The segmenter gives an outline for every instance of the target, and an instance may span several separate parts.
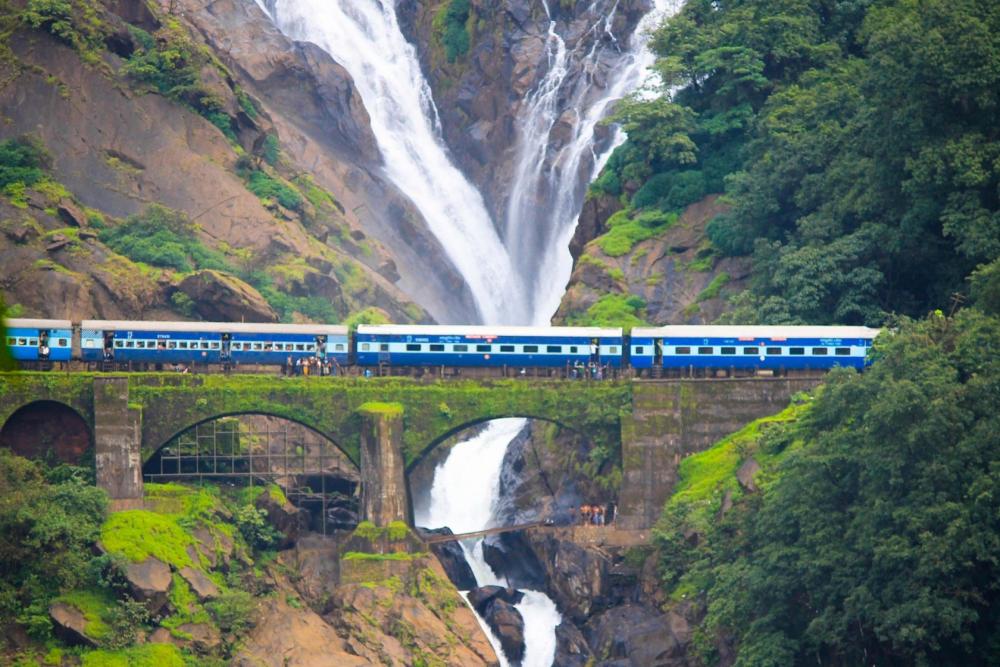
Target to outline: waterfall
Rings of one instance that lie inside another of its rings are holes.
[[[436,468],[428,510],[414,517],[418,525],[428,527],[450,527],[454,533],[470,532],[495,526],[494,506],[499,493],[501,464],[509,444],[526,425],[526,419],[501,419],[490,422],[486,429],[474,437],[455,446],[446,460]],[[561,617],[551,599],[540,591],[522,590],[524,598],[516,607],[524,619],[526,655],[521,664],[525,667],[548,667],[552,664],[556,648],[554,629],[561,621]],[[507,584],[498,578],[484,559],[481,539],[463,541],[461,545],[479,586]],[[484,626],[502,664],[506,667],[507,663],[497,638]]]
[[[350,72],[368,111],[387,177],[412,200],[472,291],[483,323],[547,323],[557,307],[572,267],[568,246],[581,206],[584,190],[623,138],[620,130],[602,152],[595,150],[594,130],[614,102],[639,86],[654,58],[645,49],[645,34],[661,14],[678,7],[682,0],[654,0],[655,10],[643,19],[629,49],[624,49],[611,30],[619,0],[603,9],[598,6],[611,0],[593,0],[586,13],[595,17],[588,34],[571,52],[557,30],[546,0],[541,0],[549,20],[546,41],[547,68],[544,77],[525,102],[519,126],[518,148],[502,241],[479,193],[453,164],[443,143],[438,112],[414,50],[399,30],[393,0],[255,0],[287,36],[317,44]],[[448,526],[458,534],[495,525],[494,508],[499,492],[499,475],[506,448],[527,422],[522,419],[495,420],[479,435],[457,445],[435,472],[429,507],[416,523],[430,527]],[[517,607],[525,621],[526,667],[549,667],[556,652],[555,628],[562,620],[553,601],[541,592],[527,590]],[[461,544],[479,585],[502,584],[483,558],[481,539]],[[573,114],[572,135],[557,151],[550,150],[552,130],[566,112]],[[484,627],[503,665],[508,665],[496,637]],[[595,97],[596,77],[603,70],[607,81]],[[583,76],[570,76],[577,67]]]
[[[545,46],[549,65],[543,78],[525,102],[519,126],[519,139],[504,229],[505,241],[516,269],[524,276],[535,276],[534,283],[527,286],[532,303],[533,324],[545,325],[557,309],[572,269],[572,259],[567,249],[579,216],[586,186],[600,172],[614,148],[625,140],[619,129],[610,145],[600,152],[595,151],[595,127],[606,117],[612,104],[635,90],[649,78],[654,56],[646,47],[650,31],[666,15],[677,12],[683,0],[654,0],[654,8],[642,18],[631,40],[633,46],[625,51],[611,29],[620,0],[602,8],[600,0],[593,0],[584,14],[594,17],[585,39],[579,39],[574,53],[568,50],[565,40],[558,34],[547,0],[542,0],[549,23]],[[569,113],[574,117],[571,136],[555,151],[551,139],[554,127]],[[596,96],[598,74],[607,71],[607,80]]]
[[[415,49],[404,38],[398,25],[393,0],[269,0],[262,6],[282,32],[294,39],[312,42],[322,48],[350,72],[366,106],[388,178],[413,201],[456,268],[470,287],[483,323],[524,323],[530,319],[525,302],[517,297],[524,291],[478,190],[455,168],[441,138],[438,116],[429,85],[422,74]]]

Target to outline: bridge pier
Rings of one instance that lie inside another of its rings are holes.
[[[402,451],[403,419],[403,405],[396,403],[364,403],[358,411],[362,419],[360,458],[361,494],[361,518],[372,522],[378,526],[385,526],[394,521],[410,522],[410,506]]]
[[[143,495],[142,464],[140,447],[141,437],[141,412],[129,407],[129,381],[127,377],[97,377],[93,379],[94,413],[94,432],[97,485],[109,493],[112,511],[141,507]]]

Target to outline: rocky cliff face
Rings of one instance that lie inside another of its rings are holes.
[[[712,323],[726,308],[726,297],[745,288],[749,273],[749,262],[744,258],[718,258],[704,233],[707,223],[726,208],[715,194],[686,208],[676,223],[655,236],[637,243],[623,254],[609,254],[596,239],[606,232],[608,219],[622,207],[616,199],[603,196],[594,197],[586,202],[571,248],[576,259],[569,285],[553,321],[559,323],[590,320],[593,306],[608,296],[635,300],[637,315],[653,325]]]
[[[256,319],[337,319],[368,306],[377,306],[397,321],[428,319],[426,312],[409,301],[400,287],[422,294],[427,305],[441,309],[456,293],[460,311],[463,292],[455,273],[427,270],[426,261],[440,252],[406,199],[377,176],[378,156],[365,113],[349,76],[317,48],[285,40],[252,2],[174,2],[164,5],[88,0],[74,9],[69,28],[58,35],[50,16],[29,16],[23,8],[6,4],[1,17],[5,32],[0,81],[0,141],[28,134],[38,139],[50,156],[41,184],[6,184],[0,197],[4,289],[8,303],[19,304],[24,314],[65,317],[207,317]],[[103,236],[129,216],[141,216],[153,205],[167,206],[197,226],[193,242],[218,256],[202,268],[221,269],[231,277],[205,290],[181,286],[187,271],[106,245]],[[211,311],[221,297],[247,308]]]
[[[496,221],[505,218],[519,139],[519,127],[525,116],[529,93],[536,90],[554,60],[545,47],[551,22],[565,41],[565,48],[571,55],[567,67],[570,72],[559,92],[559,117],[548,137],[547,159],[554,160],[572,134],[572,128],[579,120],[579,111],[604,92],[611,69],[619,64],[620,49],[650,5],[649,0],[622,0],[615,2],[549,2],[552,17],[546,16],[544,4],[527,0],[472,0],[465,24],[469,47],[450,61],[443,24],[451,0],[402,0],[396,4],[401,26],[409,39],[416,44],[440,113],[443,136],[464,172],[479,186]],[[592,49],[602,50],[602,57],[585,68],[582,61]],[[572,96],[581,81],[586,81],[587,92],[579,99]],[[609,139],[604,128],[599,128],[598,144]],[[609,25],[603,21],[607,16],[614,16]]]

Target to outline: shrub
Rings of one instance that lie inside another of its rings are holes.
[[[205,247],[196,237],[197,227],[183,213],[154,204],[140,215],[130,216],[124,224],[99,231],[99,239],[112,249],[134,261],[185,272],[197,269],[233,270],[221,254]]]
[[[214,601],[209,602],[206,606],[216,623],[223,632],[230,632],[239,634],[253,626],[252,617],[254,609],[254,600],[249,593],[242,591],[233,591],[224,593]]]
[[[605,254],[614,257],[625,255],[639,242],[656,236],[665,231],[678,219],[677,214],[658,211],[645,211],[632,218],[633,211],[625,208],[611,216],[608,221],[609,231],[595,241]]]
[[[436,34],[444,49],[448,62],[453,62],[467,53],[470,47],[470,37],[466,25],[471,9],[470,0],[450,0],[443,5],[436,15],[433,22]]]
[[[28,136],[23,136],[18,138],[0,142],[0,188],[6,188],[9,184],[20,183],[29,186],[34,185],[45,177],[43,170],[50,166],[51,158],[42,144],[38,139]]]
[[[255,170],[248,172],[244,172],[243,176],[246,181],[249,190],[262,199],[273,199],[289,210],[302,211],[303,198],[295,188],[283,181],[269,175],[263,171]]]
[[[257,508],[252,505],[243,505],[233,510],[233,521],[237,528],[243,536],[248,545],[256,549],[265,549],[274,545],[282,538],[281,534],[268,521],[266,511]]]

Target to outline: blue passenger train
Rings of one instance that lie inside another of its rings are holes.
[[[622,328],[549,327],[361,325],[355,335],[355,362],[361,366],[391,365],[414,366],[479,367],[562,367],[594,363],[620,369],[622,363],[623,337]]]
[[[87,320],[75,324],[64,320],[9,319],[6,342],[16,360],[23,362],[110,362],[132,368],[154,365],[283,365],[314,356],[344,366],[391,368],[431,367],[464,368],[503,368],[573,369],[582,365],[613,370],[630,368],[641,374],[697,374],[712,370],[747,373],[830,369],[836,366],[862,368],[870,362],[868,353],[879,330],[864,327],[824,326],[674,326],[634,328],[629,337],[619,328],[573,327],[525,327],[422,325],[361,325],[351,338],[346,327],[333,325],[115,321]]]
[[[835,366],[863,368],[870,348],[879,330],[865,327],[849,326],[665,326],[654,328],[634,328],[631,333],[629,354],[631,366],[637,369],[695,369],[812,370],[829,369]]]

